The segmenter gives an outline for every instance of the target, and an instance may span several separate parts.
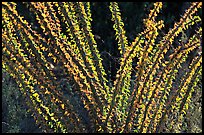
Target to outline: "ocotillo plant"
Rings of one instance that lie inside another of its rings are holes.
[[[202,31],[201,22],[201,18],[196,14],[198,10],[202,6],[202,2],[193,2],[181,17],[167,33],[163,33],[164,24],[164,20],[158,20],[157,17],[162,9],[162,3],[158,2],[154,3],[154,7],[150,10],[148,17],[144,19],[144,26],[143,31],[135,35],[135,39],[132,43],[128,42],[118,3],[114,2],[110,2],[109,8],[112,16],[113,28],[118,45],[118,50],[120,53],[120,66],[118,70],[113,84],[109,85],[106,73],[102,64],[102,59],[97,47],[91,24],[92,19],[90,6],[90,2],[25,2],[28,11],[33,13],[33,18],[35,18],[36,24],[31,24],[29,20],[20,15],[17,9],[17,3],[9,2],[2,2],[2,65],[16,81],[21,91],[25,97],[25,101],[36,122],[43,132],[107,132],[111,133],[122,132],[161,132],[165,122],[169,115],[173,115],[179,112],[179,115],[172,121],[171,125],[178,121],[182,121],[185,116],[191,98],[191,94],[201,75],[202,69],[202,59],[201,52],[197,53],[201,45]],[[180,71],[184,70],[185,64],[189,55],[192,51],[196,54],[183,74],[179,76]],[[138,59],[135,67],[132,63],[134,59]],[[185,36],[188,31],[193,33],[189,36]],[[62,24],[66,28],[66,32],[62,30]]]

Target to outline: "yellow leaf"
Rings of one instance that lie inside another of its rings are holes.
[[[63,114],[66,115],[68,114],[68,111],[67,111]]]
[[[45,94],[49,94],[51,93],[47,90],[46,89]]]
[[[52,113],[48,115],[52,116],[50,117],[54,116],[54,113]]]
[[[38,97],[40,96],[36,93],[34,93],[33,95],[34,97]]]
[[[164,68],[166,66],[163,62],[162,65]]]
[[[64,109],[64,104],[61,104],[62,109]]]
[[[49,52],[48,57],[53,55],[51,54],[53,53],[50,53]]]
[[[38,110],[39,114],[42,114],[42,110],[41,112],[40,108],[36,109]]]
[[[45,120],[48,120],[48,118],[49,117],[45,116]]]
[[[25,79],[25,77],[26,76],[22,75],[22,79]]]
[[[54,120],[56,118],[52,117],[51,116],[51,120]]]
[[[44,47],[41,48],[44,52],[46,48]]]

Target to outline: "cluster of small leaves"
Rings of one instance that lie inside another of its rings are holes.
[[[201,18],[195,14],[202,5],[202,2],[193,2],[181,18],[179,22],[175,22],[174,27],[165,34],[162,39],[159,36],[165,26],[163,20],[157,21],[157,17],[162,9],[162,2],[156,2],[148,17],[144,21],[144,30],[137,35],[132,43],[128,44],[123,22],[118,4],[115,2],[111,2],[109,8],[112,15],[113,27],[121,56],[120,61],[120,66],[117,72],[115,81],[112,87],[107,85],[106,75],[93,33],[91,27],[91,11],[89,2],[24,2],[30,12],[34,12],[35,18],[43,33],[40,33],[32,28],[30,24],[19,14],[16,8],[17,3],[9,2],[2,2],[2,26],[3,68],[5,68],[16,81],[20,89],[25,96],[27,105],[29,106],[35,120],[40,126],[44,132],[146,132],[160,132],[168,114],[178,111],[182,112],[178,119],[179,122],[186,114],[190,100],[193,88],[197,83],[202,71],[202,56],[198,53],[189,66],[189,71],[182,77],[178,88],[173,88],[173,81],[176,81],[178,74],[178,70],[182,68],[181,64],[185,62],[189,53],[200,47],[202,35]],[[58,78],[53,70],[61,63],[61,71],[64,75],[64,80],[72,80],[74,87],[70,88],[70,84],[66,84],[67,89],[65,90],[60,86]],[[77,100],[80,100],[87,113],[88,121],[81,115],[75,105],[74,101],[70,96],[78,96]],[[191,26],[197,26],[194,34],[188,38],[184,37],[185,31],[191,29]],[[173,53],[167,54],[174,43],[175,38],[180,38],[178,47],[173,48]],[[131,86],[131,74],[136,71],[134,82],[134,86]],[[136,57],[138,60],[136,67],[132,67],[132,62]],[[62,32],[62,23],[66,28],[66,34]],[[63,91],[67,91],[70,98],[66,97]],[[173,125],[174,121],[170,124]]]

